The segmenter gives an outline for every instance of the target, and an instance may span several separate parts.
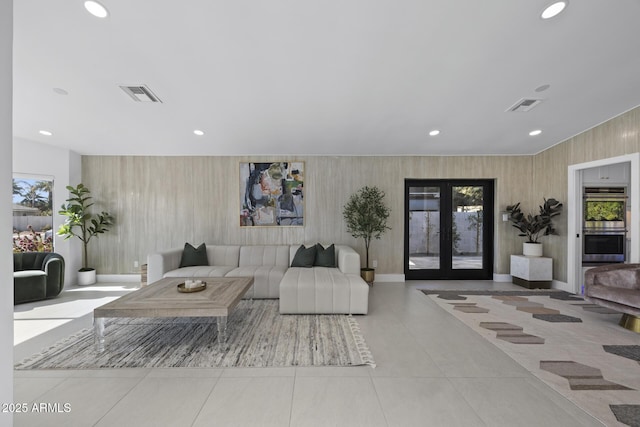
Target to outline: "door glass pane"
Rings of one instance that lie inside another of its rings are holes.
[[[409,270],[436,269],[440,268],[440,187],[409,187]]]
[[[483,186],[454,186],[452,189],[452,221],[451,234],[452,256],[452,269],[482,269],[483,227],[482,228],[483,216]]]

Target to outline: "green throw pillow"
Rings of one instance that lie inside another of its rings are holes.
[[[315,247],[316,247],[316,251],[314,263],[314,266],[317,266],[334,268],[336,267],[335,256],[335,245],[331,244],[329,247],[325,248],[318,242]]]
[[[180,264],[180,268],[184,267],[193,266],[205,266],[209,265],[205,244],[203,243],[196,248],[187,242],[184,247],[182,255]]]
[[[307,248],[302,244],[298,249],[291,264],[291,267],[301,267],[308,268],[313,267],[315,258],[316,251],[316,247],[314,246]]]

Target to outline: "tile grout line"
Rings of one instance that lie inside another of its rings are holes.
[[[380,398],[378,388],[377,388],[373,377],[369,375],[369,381],[370,381],[376,396],[377,401],[384,418],[385,424],[387,426],[389,426],[389,423],[385,409]]]
[[[368,371],[368,377],[370,381],[374,391],[378,404],[383,415],[386,426],[389,426],[388,418],[380,397],[378,388],[376,386],[374,378],[372,374],[375,367],[371,367]],[[397,321],[405,327],[403,322],[400,321],[392,310],[391,313]]]
[[[191,427],[193,427],[198,419],[199,416],[202,412],[205,406],[211,397],[216,387],[217,387],[222,374],[222,371],[219,376],[215,377],[215,381],[205,399],[204,399],[202,404],[200,408],[195,415],[192,422],[191,423]]]
[[[289,424],[288,422],[289,427],[295,427],[292,426],[293,410],[295,396],[295,392],[297,383],[298,375],[298,371],[299,370],[295,369],[294,372],[292,389],[291,394],[290,406],[289,411]]]
[[[147,372],[147,374],[139,378],[137,382],[119,399],[111,406],[111,408],[106,411],[103,415],[99,417],[93,425],[94,427],[98,425],[109,413],[114,410],[116,406],[128,396],[149,374],[149,372]]]

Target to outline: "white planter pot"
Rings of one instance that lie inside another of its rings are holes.
[[[543,254],[543,245],[540,243],[534,243],[524,242],[523,245],[523,255],[528,256],[537,257],[541,257]]]
[[[96,271],[94,268],[93,270],[85,271],[78,271],[78,285],[83,286],[91,285],[96,283]]]

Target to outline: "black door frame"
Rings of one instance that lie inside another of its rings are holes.
[[[427,280],[431,279],[448,280],[493,280],[494,224],[494,196],[495,180],[491,179],[405,179],[405,186],[404,193],[405,197],[404,234],[404,271],[406,280]],[[443,210],[450,214],[452,201],[452,191],[453,186],[483,186],[483,240],[482,251],[483,269],[452,269],[451,215],[442,215]],[[440,269],[409,269],[409,187],[439,187],[441,193],[440,216]]]

